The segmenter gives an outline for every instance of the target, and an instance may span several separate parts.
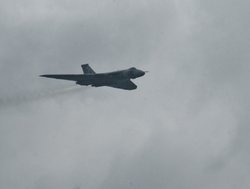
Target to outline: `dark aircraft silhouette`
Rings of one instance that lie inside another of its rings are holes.
[[[137,86],[129,79],[134,79],[143,76],[147,72],[140,70],[139,70],[133,67],[125,70],[111,72],[105,73],[95,73],[93,69],[87,64],[86,64],[81,65],[84,74],[60,74],[54,75],[56,74],[50,75],[41,75],[39,76],[43,77],[66,80],[74,81],[79,85],[86,85],[84,86],[90,85],[96,87],[107,86],[122,89],[129,90],[133,90],[137,88]]]

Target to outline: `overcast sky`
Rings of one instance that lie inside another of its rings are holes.
[[[246,189],[250,187],[250,114],[249,88],[250,74],[250,36],[250,0],[129,0],[125,1],[111,0],[21,0],[0,0],[0,165],[0,188],[7,189],[134,189]],[[128,68],[133,66],[150,72],[143,77],[134,81],[138,86],[137,90],[130,91],[108,88],[77,87],[71,82],[39,78],[39,74],[62,73],[81,73],[82,63],[89,63],[97,73]]]

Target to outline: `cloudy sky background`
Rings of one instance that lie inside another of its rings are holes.
[[[182,188],[193,189],[245,189],[250,187],[250,150],[249,146],[250,130],[249,74],[250,26],[250,1],[246,0],[156,0],[152,1],[142,0],[119,1],[115,0],[77,0],[73,1],[65,0],[0,0],[0,168],[0,188],[9,189],[89,189],[121,189],[130,188],[153,189],[178,189]],[[80,64],[89,63],[95,71],[101,72],[127,68],[133,66],[151,72],[135,81],[139,89],[132,91],[126,91],[110,88],[75,87],[74,83],[43,78],[37,75],[51,73],[81,73]]]

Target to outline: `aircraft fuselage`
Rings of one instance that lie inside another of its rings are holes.
[[[77,84],[82,85],[88,85],[99,86],[103,86],[119,82],[119,81],[124,80],[134,79],[133,75],[128,71],[126,70],[122,70],[124,71],[118,71],[106,73],[87,74],[83,74],[81,80],[77,81]]]

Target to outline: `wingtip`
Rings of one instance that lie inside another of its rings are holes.
[[[48,75],[39,75],[39,77],[48,77]]]

